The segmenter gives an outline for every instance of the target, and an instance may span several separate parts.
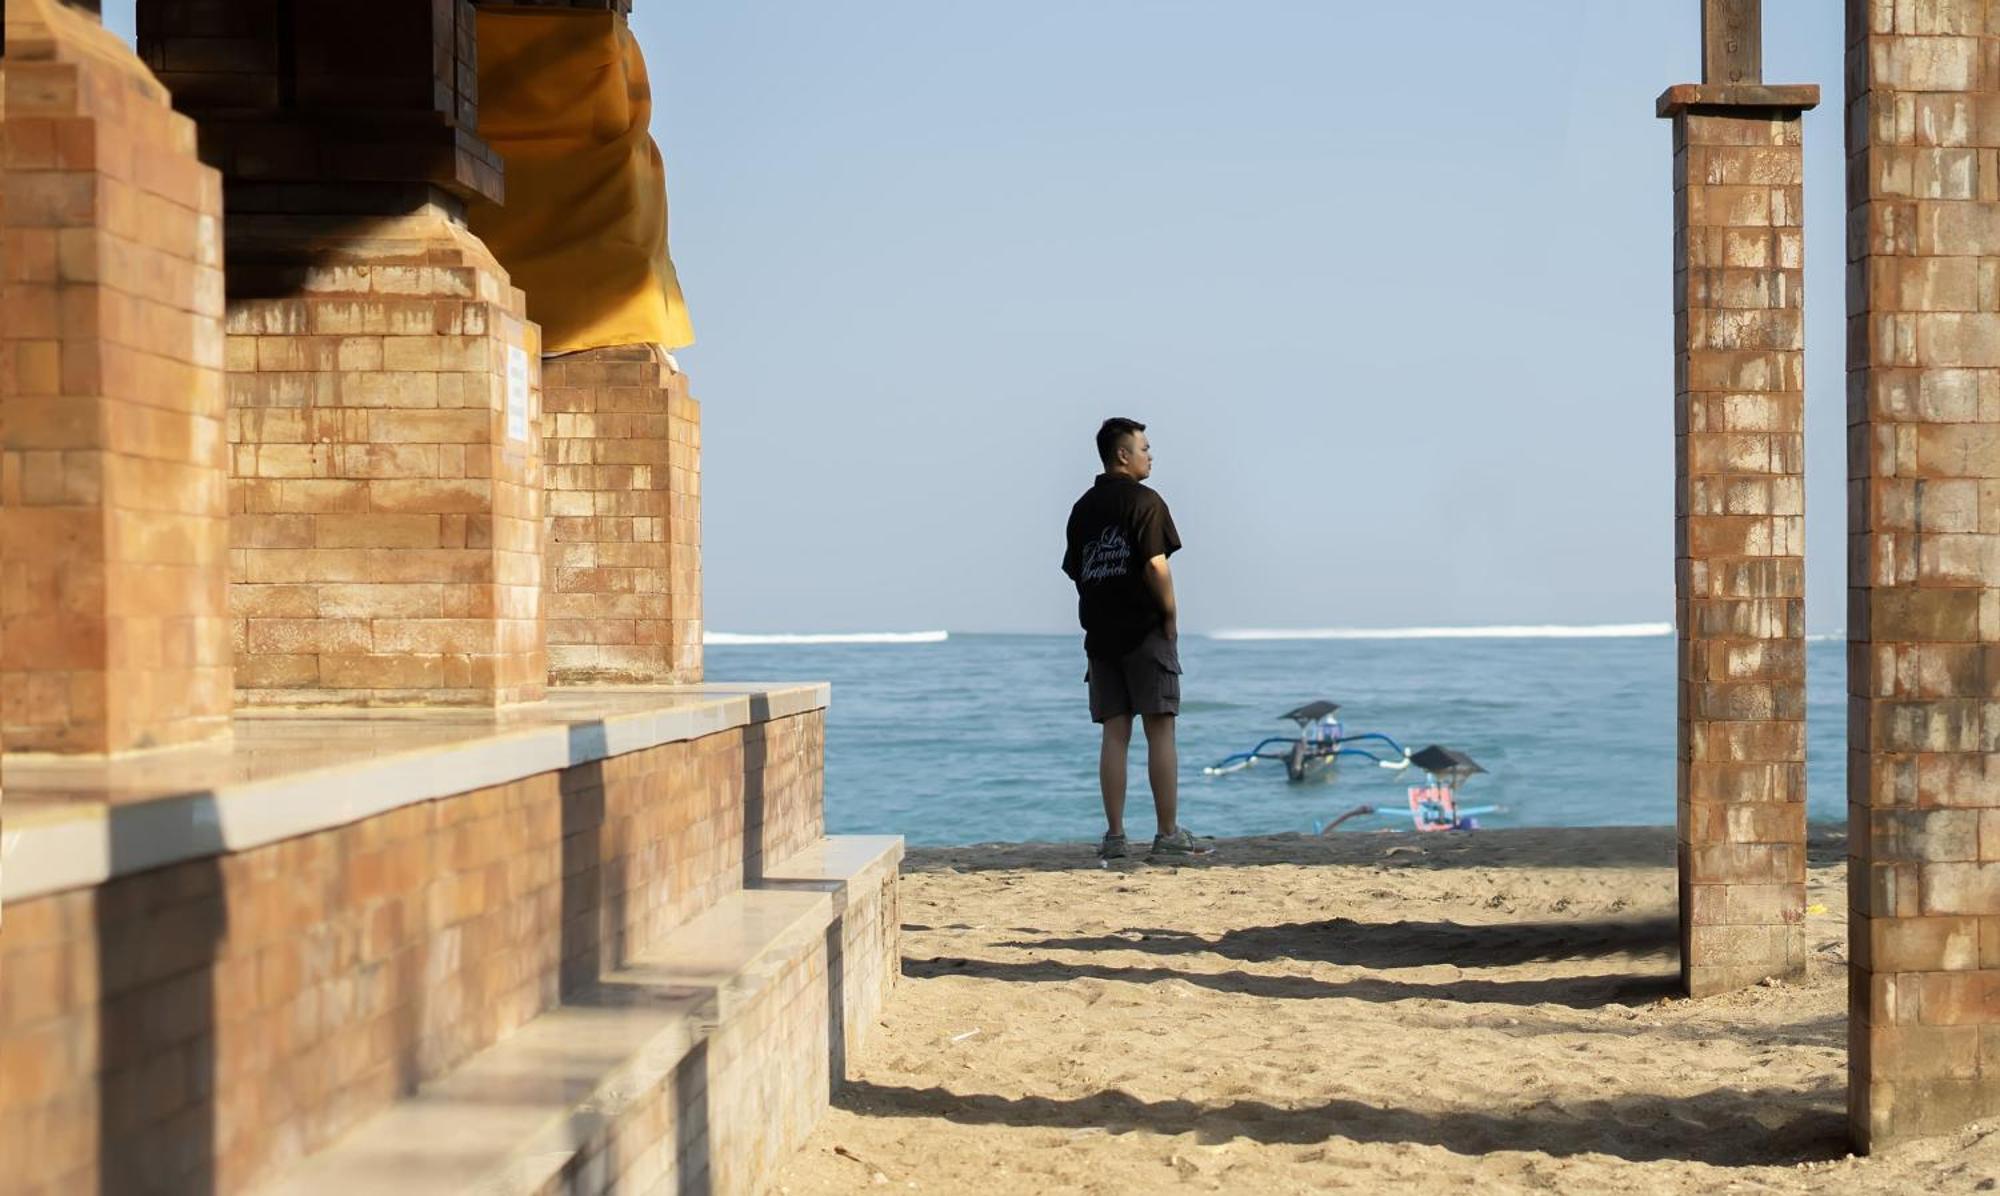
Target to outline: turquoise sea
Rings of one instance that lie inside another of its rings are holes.
[[[1466,751],[1490,771],[1465,787],[1464,802],[1506,807],[1480,819],[1485,826],[1671,825],[1674,820],[1675,649],[1672,635],[1595,638],[1228,640],[1189,635],[1182,637],[1183,710],[1180,722],[1182,822],[1202,834],[1229,836],[1303,830],[1361,803],[1407,810],[1406,788],[1421,775],[1348,765],[1326,781],[1290,784],[1279,762],[1220,777],[1203,776],[1202,766],[1291,727],[1277,716],[1310,698],[1337,700],[1348,732],[1382,731],[1413,750],[1434,742]],[[833,833],[903,833],[913,845],[1036,840],[1094,840],[1103,827],[1096,782],[1097,731],[1087,718],[1080,637],[954,634],[940,643],[709,644],[708,675],[719,680],[830,679],[826,812]],[[1813,820],[1844,820],[1844,643],[1829,639],[1808,644],[1809,800]],[[1151,825],[1141,745],[1135,731],[1128,814],[1135,835]],[[1407,826],[1408,818],[1378,815],[1347,821],[1341,832]]]

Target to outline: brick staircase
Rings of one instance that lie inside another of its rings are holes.
[[[239,716],[235,743],[111,761],[10,757],[5,922],[0,948],[0,1192],[346,1193],[753,1192],[819,1120],[896,976],[898,838],[825,837],[820,800],[825,686],[560,690],[545,706],[499,714]]]

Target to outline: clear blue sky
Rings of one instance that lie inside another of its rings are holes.
[[[635,17],[658,94],[655,133],[669,161],[673,246],[701,341],[680,355],[704,404],[706,618],[722,630],[1058,630],[1073,626],[1073,597],[1057,568],[1063,515],[1096,470],[1089,437],[1106,414],[1145,420],[1186,546],[1175,567],[1188,629],[1669,620],[1672,614],[1671,134],[1652,112],[1659,90],[1698,76],[1698,0],[1524,0],[1403,6],[1329,0],[1013,2],[639,0]],[[1844,616],[1841,11],[1816,0],[1772,0],[1766,6],[1766,79],[1822,84],[1827,102],[1808,117],[1808,625],[1838,630]]]

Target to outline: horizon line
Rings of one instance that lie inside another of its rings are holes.
[[[1675,628],[1672,622],[1653,623],[1472,625],[1460,626],[1418,626],[1391,628],[1250,628],[1222,629],[1207,633],[1208,638],[1224,641],[1355,640],[1456,639],[1490,639],[1647,638],[1673,635]]]
[[[1287,628],[1226,628],[1189,633],[1189,637],[1224,642],[1339,641],[1434,639],[1546,639],[1657,638],[1675,634],[1672,622],[1645,623],[1464,625],[1454,626]],[[961,636],[1025,637],[1048,638],[1077,636],[1078,630],[931,630],[911,631],[827,632],[704,632],[704,644],[718,646],[753,646],[799,644],[936,644]],[[1845,640],[1845,631],[1807,633],[1804,638],[1811,642]]]
[[[704,631],[703,638],[704,645],[834,644],[916,644],[946,642],[951,634],[946,629],[909,632],[806,633],[739,633],[719,631]]]

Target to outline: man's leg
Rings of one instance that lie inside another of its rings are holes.
[[[1127,714],[1108,717],[1104,720],[1100,756],[1100,783],[1109,834],[1120,836],[1124,834],[1123,818],[1127,783],[1127,760],[1132,729],[1132,715]]]
[[[1142,718],[1147,745],[1149,781],[1155,807],[1159,836],[1171,835],[1177,828],[1177,750],[1175,736],[1176,717],[1170,714],[1144,714]]]

